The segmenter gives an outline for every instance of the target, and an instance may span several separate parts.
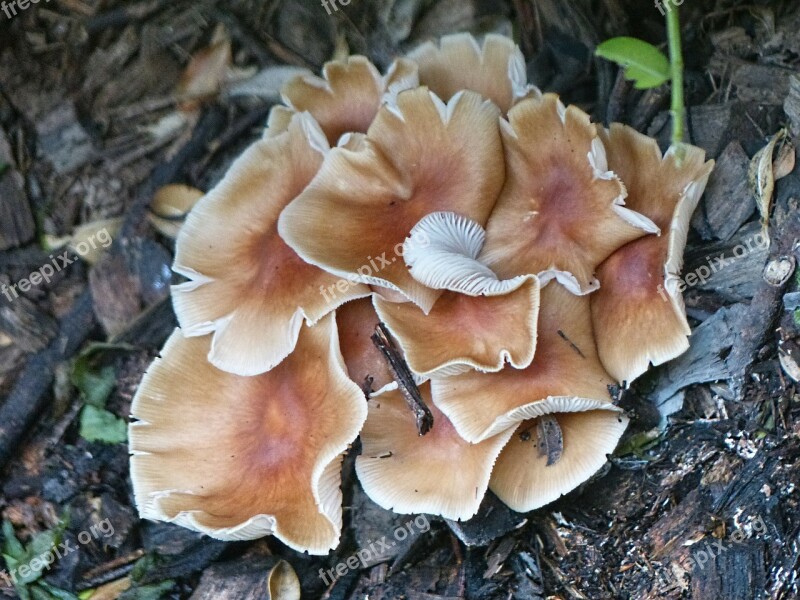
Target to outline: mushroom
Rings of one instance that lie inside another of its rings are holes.
[[[579,412],[568,412],[568,406],[549,406],[555,411],[522,422],[498,458],[491,477],[490,488],[506,505],[518,512],[527,512],[548,504],[577,487],[600,469],[607,460],[607,455],[613,452],[628,423],[628,419],[618,407],[608,404],[595,409]],[[557,453],[557,460],[552,460]]]
[[[190,280],[173,287],[173,303],[185,336],[199,336],[214,332],[208,360],[220,369],[241,375],[253,375],[265,372],[281,362],[293,349],[304,319],[310,325],[348,300],[369,295],[369,288],[337,277],[305,262],[286,245],[277,233],[277,219],[284,206],[302,191],[317,172],[327,149],[326,139],[310,115],[304,113],[293,116],[286,132],[256,142],[236,161],[222,181],[192,209],[177,240],[174,270]]]
[[[403,347],[409,365],[415,372],[428,377],[451,375],[473,369],[485,372],[499,371],[508,363],[517,368],[527,367],[533,358],[536,344],[536,327],[539,308],[539,280],[534,276],[518,277],[508,281],[499,281],[492,271],[475,259],[484,245],[485,233],[479,224],[453,212],[437,212],[424,217],[412,230],[404,245],[403,257],[415,279],[431,288],[448,290],[439,298],[428,316],[414,305],[393,303],[375,296],[375,309]]]
[[[597,266],[615,250],[627,243],[657,229],[652,221],[624,207],[625,188],[613,172],[608,171],[603,145],[587,115],[575,106],[566,108],[555,95],[548,94],[540,98],[527,98],[510,109],[508,121],[500,120],[506,156],[507,177],[504,188],[486,227],[486,244],[479,258],[503,279],[531,273],[538,274],[543,284],[554,278],[576,294],[589,293],[597,288],[594,272]]]
[[[472,90],[491,100],[506,114],[516,100],[531,94],[538,95],[538,90],[528,84],[524,57],[518,47],[507,37],[494,34],[485,35],[482,47],[470,33],[461,33],[442,37],[438,45],[432,42],[426,42],[411,52],[407,57],[419,65],[419,80],[421,85],[427,86],[445,102],[462,90]]]
[[[446,105],[424,87],[399,93],[395,103],[383,106],[358,149],[336,148],[331,150],[318,175],[305,191],[285,208],[279,220],[279,230],[282,237],[304,260],[339,276],[400,291],[428,313],[441,292],[423,286],[413,279],[401,257],[403,242],[415,224],[425,215],[440,210],[454,210],[482,224],[486,222],[502,185],[504,174],[502,151],[497,125],[498,108],[470,91],[457,94]]]
[[[607,371],[620,382],[631,382],[647,370],[650,364],[659,365],[681,355],[689,346],[687,336],[691,333],[678,283],[690,220],[704,189],[713,166],[713,161],[705,162],[705,153],[699,148],[685,144],[685,157],[679,162],[673,148],[663,155],[654,140],[620,124],[612,124],[610,131],[599,130],[607,151],[610,168],[619,175],[627,188],[629,207],[647,216],[665,233],[660,236],[647,236],[628,244],[617,250],[599,266],[598,275],[601,285],[600,290],[591,296],[593,321],[600,358]]]
[[[354,132],[366,132],[376,115],[385,93],[397,93],[402,89],[418,87],[417,67],[414,63],[405,59],[399,59],[393,63],[387,75],[383,77],[369,60],[362,56],[351,56],[346,60],[326,63],[323,68],[323,78],[310,75],[300,75],[287,82],[281,91],[284,100],[288,107],[298,112],[309,112],[321,126],[331,146],[335,146],[342,135]]]
[[[419,388],[434,416],[433,427],[426,435],[420,436],[413,416],[399,390],[388,391],[370,399],[367,421],[361,433],[362,453],[356,460],[356,471],[362,486],[371,499],[384,508],[401,513],[430,513],[454,520],[465,520],[475,515],[485,494],[494,462],[513,432],[512,428],[478,444],[470,444],[459,435],[444,415],[430,404],[430,384],[426,383]]]
[[[582,411],[602,408],[612,404],[608,386],[614,383],[602,366],[597,355],[592,330],[588,297],[574,295],[553,281],[542,289],[536,353],[530,365],[522,370],[509,367],[495,373],[482,373],[475,371],[449,377],[432,379],[432,397],[435,404],[449,419],[460,435],[469,442],[478,443],[519,424],[523,421],[541,415],[542,406],[555,406],[547,412]]]
[[[295,351],[269,373],[246,378],[219,370],[205,363],[211,337],[185,338],[177,329],[146,374],[133,401],[132,412],[137,421],[130,425],[131,473],[137,507],[143,518],[172,522],[222,540],[245,540],[273,534],[294,549],[322,555],[337,545],[341,530],[340,466],[342,454],[359,433],[368,411],[360,388],[347,378],[339,347],[334,316],[330,314],[314,326],[302,328]]]

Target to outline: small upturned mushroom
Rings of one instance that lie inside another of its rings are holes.
[[[367,415],[366,403],[359,387],[348,378],[340,352],[334,316],[330,314],[312,327],[303,327],[293,354],[268,373],[248,378],[220,371],[206,363],[210,337],[185,338],[177,329],[146,374],[134,398],[132,413],[136,421],[130,425],[131,473],[137,507],[144,518],[173,522],[222,540],[248,540],[272,534],[293,548],[315,554],[326,553],[337,545],[341,529],[340,467],[342,454],[359,433]]]
[[[277,219],[284,207],[304,189],[318,171],[328,145],[314,119],[304,113],[293,116],[287,131],[275,137],[256,142],[235,162],[223,180],[193,208],[177,239],[174,270],[190,280],[173,288],[173,303],[185,336],[194,336],[214,333],[209,355],[210,363],[223,370],[241,375],[253,375],[265,372],[280,363],[293,349],[304,320],[312,324],[348,300],[369,295],[367,286],[347,285],[343,291],[336,289],[341,279],[303,261],[277,234]],[[337,290],[327,296],[323,290]]]
[[[607,404],[596,409],[578,412],[555,412],[522,422],[497,460],[490,482],[490,489],[507,505],[517,512],[527,512],[546,505],[572,490],[595,474],[607,462],[607,455],[613,452],[628,423],[628,419],[618,407]],[[553,410],[567,407],[551,406]]]
[[[434,403],[448,418],[462,437],[472,443],[479,443],[525,420],[541,415],[537,406],[546,402],[558,404],[564,410],[574,411],[601,408],[612,403],[608,387],[614,383],[602,366],[597,355],[592,329],[588,297],[574,295],[554,281],[542,288],[536,353],[530,365],[523,369],[506,368],[495,373],[468,372],[460,375],[432,380],[432,395]]]
[[[470,444],[458,434],[443,414],[430,404],[430,383],[420,386],[420,392],[433,413],[433,427],[425,436],[420,436],[413,416],[399,390],[389,391],[370,399],[367,421],[361,433],[362,451],[356,462],[356,470],[362,486],[371,499],[384,508],[401,513],[421,513],[436,514],[452,520],[468,519],[476,513],[487,489],[494,462],[512,434],[513,428],[478,444]]]
[[[650,220],[624,207],[625,188],[614,173],[608,170],[603,145],[587,115],[575,106],[565,107],[555,95],[548,94],[540,98],[528,98],[515,105],[508,114],[508,121],[501,120],[507,175],[504,188],[486,227],[486,244],[479,259],[504,279],[531,273],[539,275],[542,285],[554,278],[576,294],[588,293],[598,288],[594,273],[598,265],[614,251],[625,244],[657,229]]]
[[[485,36],[482,47],[471,34],[463,33],[442,37],[438,45],[427,41],[409,54],[408,58],[418,64],[420,84],[428,87],[446,102],[462,90],[471,90],[489,99],[506,114],[517,100],[529,94],[538,95],[538,90],[527,83],[525,60],[519,48],[507,37],[491,34]]]
[[[414,280],[401,257],[404,239],[422,217],[432,212],[455,210],[481,224],[486,223],[504,179],[503,155],[497,126],[498,108],[472,92],[459,93],[446,104],[424,87],[399,93],[395,103],[383,105],[359,149],[333,148],[318,175],[303,193],[286,207],[279,220],[279,231],[286,243],[306,261],[339,276],[400,291],[428,313],[441,292],[426,287]]]
[[[412,230],[404,245],[403,258],[416,280],[434,289],[446,290],[427,315],[411,303],[398,304],[376,297],[374,301],[377,312],[398,340],[413,371],[427,377],[441,377],[475,369],[484,372],[500,371],[507,363],[516,368],[526,368],[533,358],[536,345],[540,290],[538,278],[532,274],[501,282],[487,267],[476,260],[485,242],[485,233],[479,224],[453,212],[437,212],[424,217]]]
[[[672,150],[663,155],[654,140],[622,124],[613,124],[608,132],[600,128],[600,134],[606,148],[610,168],[620,176],[628,191],[627,203],[630,208],[650,218],[662,231],[661,236],[648,236],[632,242],[615,251],[598,269],[601,290],[591,296],[593,321],[601,361],[610,374],[620,382],[631,382],[647,370],[650,364],[659,365],[680,355],[689,347],[687,336],[691,333],[678,283],[690,220],[705,187],[714,163],[705,161],[705,154],[700,148],[684,145],[685,155],[680,162]]]

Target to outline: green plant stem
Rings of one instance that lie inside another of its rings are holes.
[[[672,84],[671,105],[672,127],[672,145],[678,147],[682,144],[683,138],[685,115],[683,71],[684,67],[681,40],[681,33],[678,6],[671,6],[667,13],[667,28]]]

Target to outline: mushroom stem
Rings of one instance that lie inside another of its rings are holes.
[[[667,30],[672,82],[671,99],[672,133],[672,145],[676,148],[678,161],[682,161],[683,155],[682,145],[683,140],[685,113],[683,70],[684,66],[681,42],[681,33],[678,7],[674,6],[667,14]]]
[[[408,366],[402,357],[388,330],[384,324],[380,323],[372,336],[372,340],[376,347],[381,351],[404,398],[414,414],[419,435],[423,436],[429,432],[433,426],[434,416],[425,403]]]

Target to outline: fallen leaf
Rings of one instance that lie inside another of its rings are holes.
[[[178,97],[183,101],[181,107],[184,111],[192,111],[203,100],[216,96],[220,92],[223,83],[227,78],[232,65],[232,52],[231,41],[227,31],[223,25],[218,25],[212,38],[210,45],[194,53],[191,58],[181,77],[176,90]]]
[[[132,586],[130,577],[126,577],[101,586],[95,589],[89,598],[92,600],[117,600],[123,592],[127,591]]]
[[[284,560],[281,560],[273,567],[268,576],[268,596],[267,600],[300,600],[301,594],[300,582],[294,570],[290,564]]]
[[[762,232],[768,240],[768,227],[776,180],[789,174],[794,169],[794,150],[787,138],[788,132],[785,128],[777,132],[765,147],[760,150],[751,160],[749,172],[749,180],[761,216]],[[778,156],[774,156],[778,147]]]
[[[172,184],[160,188],[156,193],[150,205],[149,221],[160,233],[172,239],[176,238],[186,216],[193,207],[204,195],[202,191],[186,185],[178,184]]]

